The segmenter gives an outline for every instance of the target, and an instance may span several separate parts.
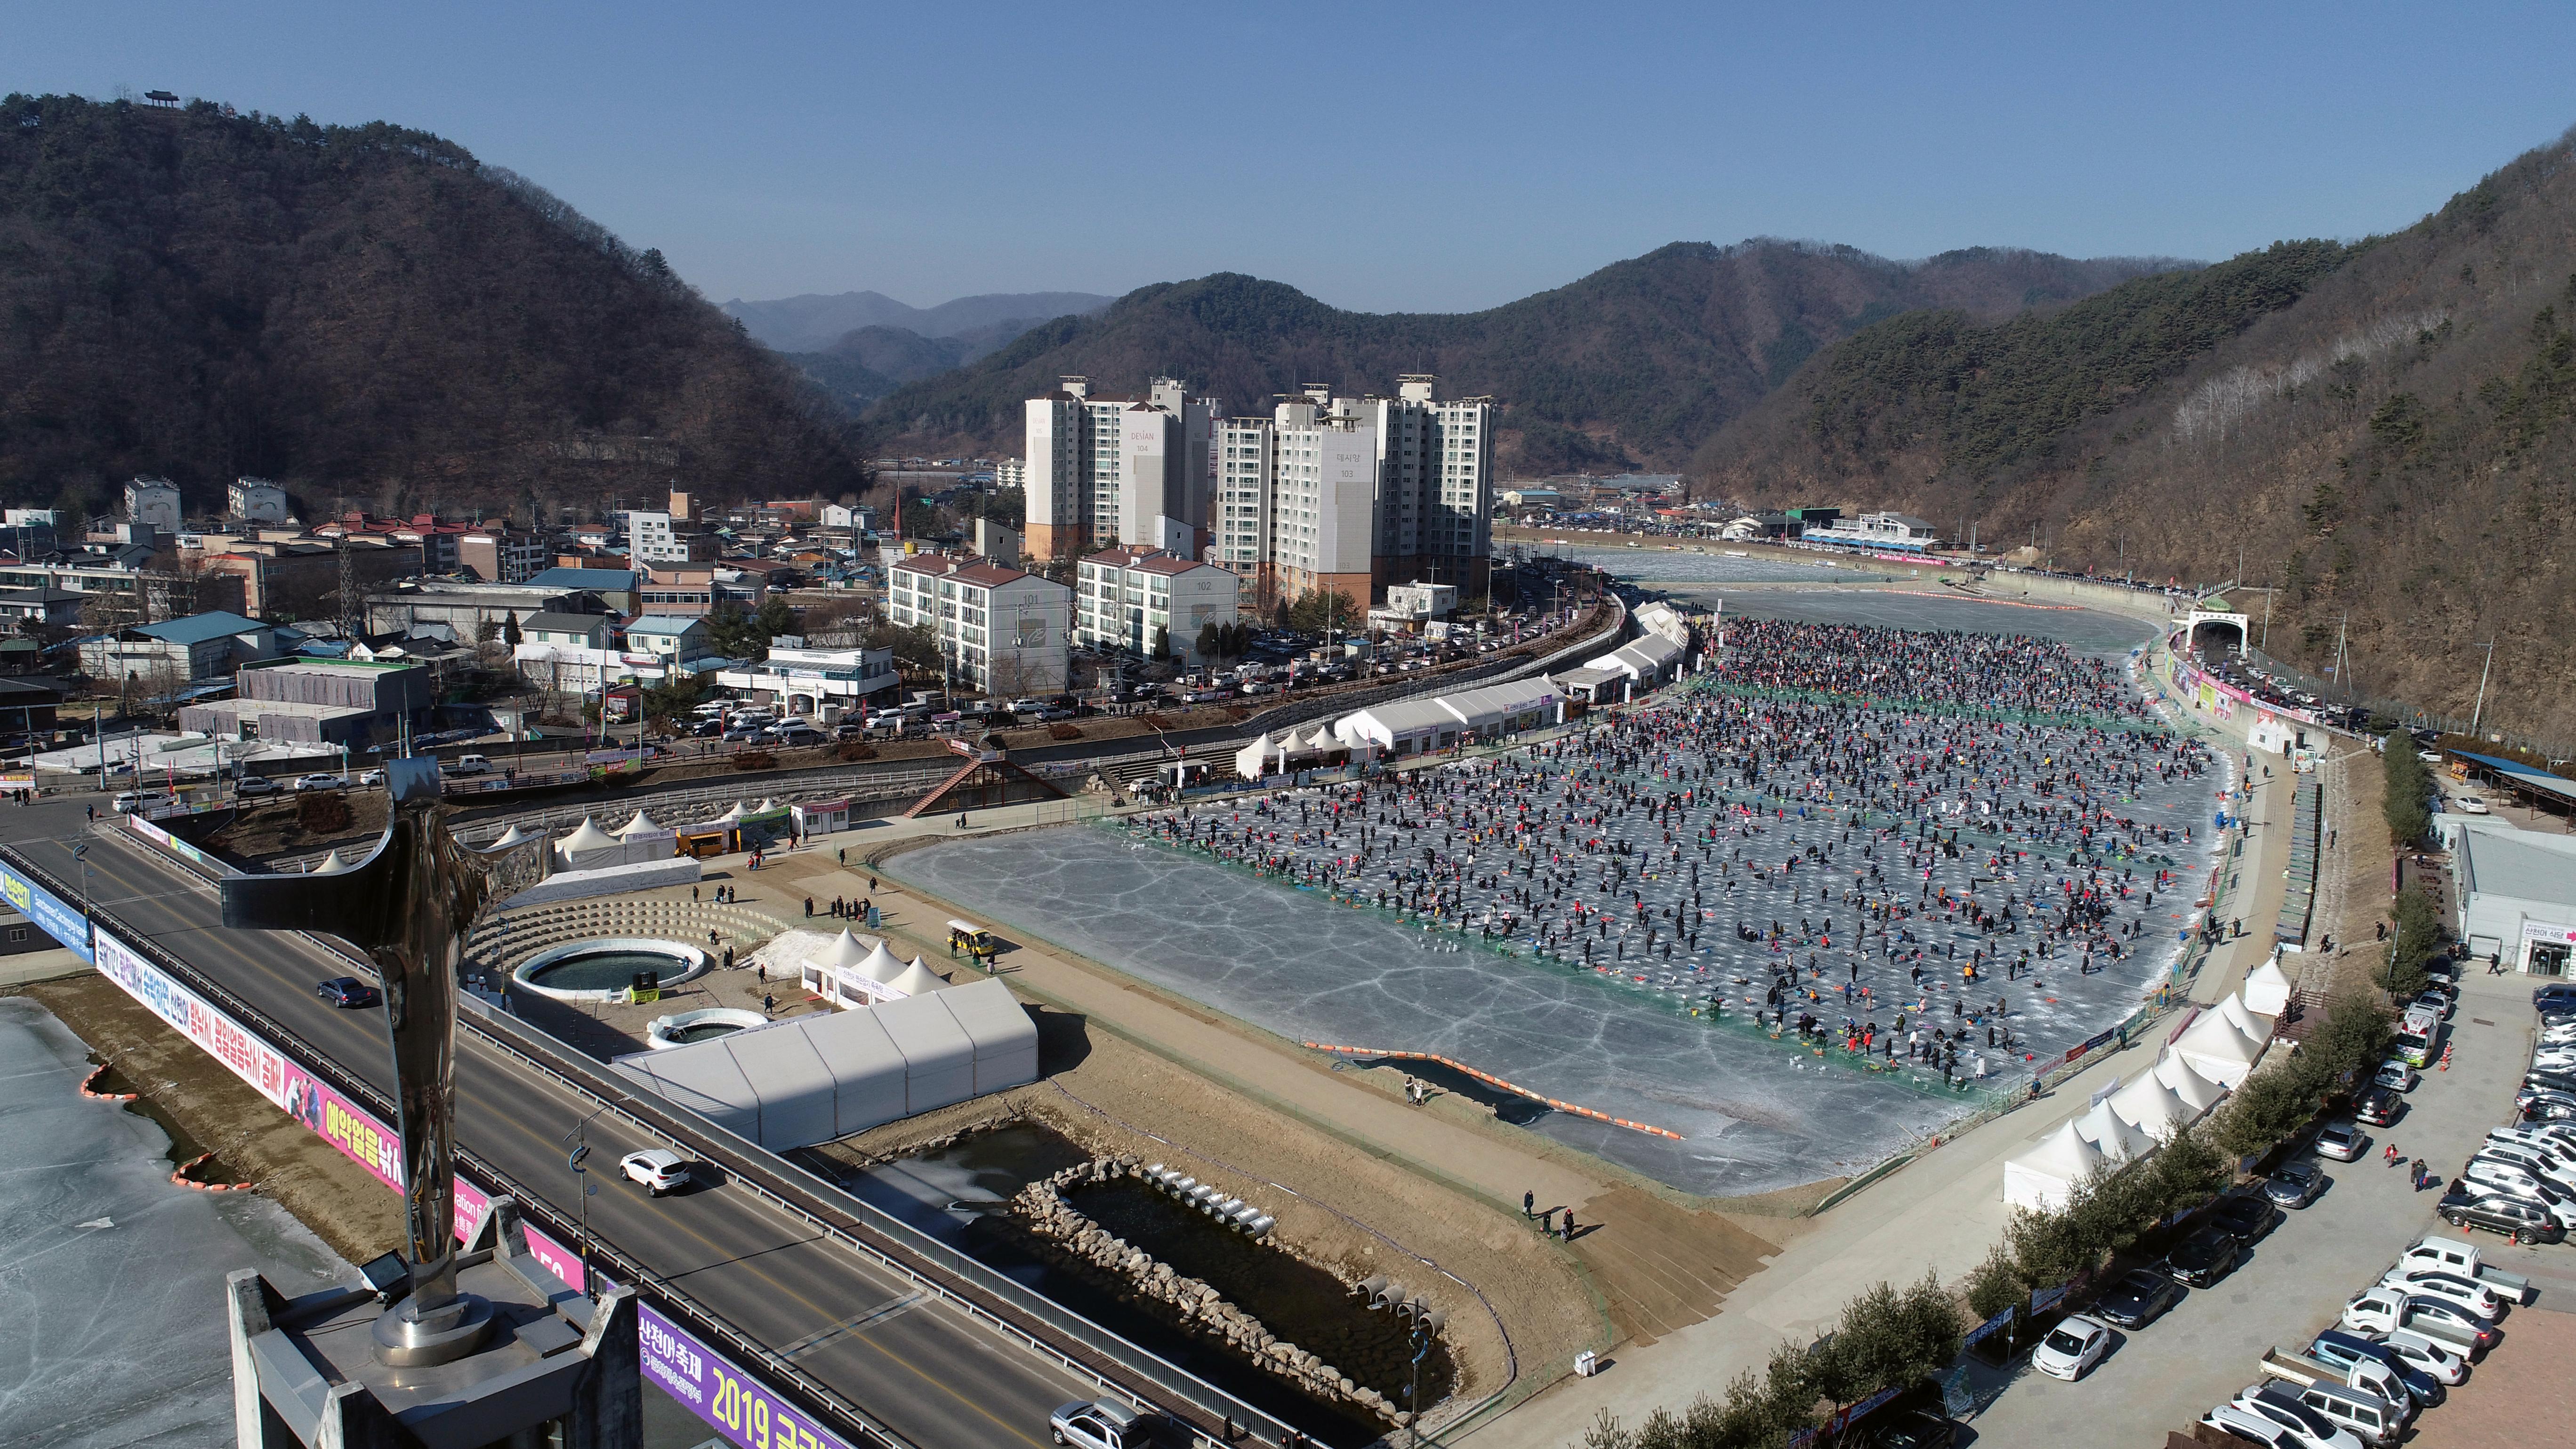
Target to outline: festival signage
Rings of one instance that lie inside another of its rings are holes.
[[[643,1374],[740,1449],[856,1449],[850,1442],[818,1426],[810,1416],[781,1399],[726,1358],[711,1349],[648,1304],[639,1304],[639,1338]]]
[[[84,961],[95,963],[89,922],[83,914],[4,864],[0,864],[0,895],[10,906]]]
[[[129,828],[161,848],[208,869],[221,869],[208,860],[199,850],[156,826],[140,814],[128,814],[124,818]]]

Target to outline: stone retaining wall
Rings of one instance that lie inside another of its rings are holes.
[[[1399,1404],[1350,1378],[1311,1352],[1277,1338],[1257,1318],[1227,1301],[1206,1282],[1180,1275],[1142,1249],[1114,1236],[1070,1205],[1062,1194],[1069,1188],[1130,1178],[1155,1187],[1133,1155],[1095,1159],[1026,1185],[1013,1200],[1012,1209],[1037,1235],[1053,1240],[1094,1266],[1124,1276],[1139,1293],[1174,1307],[1186,1327],[1234,1346],[1271,1373],[1326,1402],[1348,1403],[1400,1424],[1407,1418]]]

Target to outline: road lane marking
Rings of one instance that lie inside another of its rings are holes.
[[[923,1289],[899,1296],[775,1350],[781,1358],[793,1358],[856,1330],[895,1316],[926,1300],[929,1295]]]

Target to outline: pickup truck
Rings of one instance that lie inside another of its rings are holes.
[[[2464,1357],[2474,1358],[2498,1341],[2499,1331],[2466,1310],[2444,1301],[2411,1295],[2388,1285],[2375,1285],[2350,1298],[2339,1319],[2342,1327],[2351,1331],[2385,1335],[2401,1329],[2411,1330],[2433,1341],[2456,1347]]]
[[[2401,1268],[2445,1271],[2475,1280],[2517,1307],[2529,1301],[2532,1286],[2529,1278],[2484,1264],[2478,1245],[2439,1235],[2427,1235],[2401,1255],[2396,1266]]]
[[[2372,1357],[2357,1356],[2342,1368],[2313,1356],[2285,1353],[2276,1348],[2265,1354],[2258,1365],[2263,1375],[2285,1381],[2303,1389],[2322,1384],[2343,1386],[2375,1397],[2387,1405],[2390,1422],[2379,1437],[2394,1440],[2417,1410],[2417,1402],[2400,1375]],[[2368,1426],[2352,1425],[2358,1432]]]

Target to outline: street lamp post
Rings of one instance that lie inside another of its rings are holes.
[[[1405,1286],[1378,1274],[1356,1285],[1356,1290],[1368,1299],[1368,1310],[1393,1312],[1406,1326],[1409,1338],[1411,1383],[1406,1395],[1410,1443],[1417,1446],[1424,1442],[1420,1429],[1419,1384],[1421,1367],[1445,1322],[1445,1314],[1432,1308],[1421,1295],[1409,1293]]]

